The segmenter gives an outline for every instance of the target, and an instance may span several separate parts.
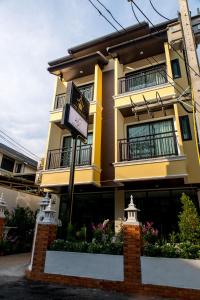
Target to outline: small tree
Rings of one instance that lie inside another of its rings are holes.
[[[183,204],[182,211],[179,215],[179,224],[178,222],[180,233],[180,240],[184,242],[189,241],[194,243],[199,242],[200,234],[200,218],[197,211],[195,206],[190,197],[183,193],[181,198],[182,206]]]

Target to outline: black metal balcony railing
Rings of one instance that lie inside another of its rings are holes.
[[[87,100],[91,102],[92,100],[93,102],[93,97],[94,85],[92,84],[84,86],[83,86],[79,88],[80,92],[85,96]],[[67,94],[64,93],[56,95],[55,100],[54,110],[55,109],[62,109],[64,105],[66,102],[66,95]]]
[[[163,66],[152,69],[140,72],[138,72],[129,76],[125,77],[119,79],[119,94],[126,93],[124,92],[129,92],[145,88],[158,85],[163,84],[167,82],[166,67],[167,66]]]
[[[69,148],[65,148],[61,149],[51,150],[48,151],[46,169],[50,169],[65,168],[70,167],[71,163],[72,148],[71,147]],[[77,147],[76,154],[76,163],[75,161],[76,166],[78,166],[91,165],[92,145],[90,144],[89,144]]]
[[[172,132],[167,132],[151,135],[137,137],[128,139],[124,139],[118,140],[119,144],[120,161],[126,161],[144,159],[160,157],[178,155],[178,150],[177,145],[176,134],[173,130]]]

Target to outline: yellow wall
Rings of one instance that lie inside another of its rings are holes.
[[[92,165],[95,165],[97,168],[101,169],[101,142],[102,122],[102,72],[99,66],[97,64],[95,67],[95,78],[94,95],[94,99],[96,102],[96,111],[94,114],[94,118],[93,137],[93,148],[92,161]]]
[[[171,60],[176,59],[180,60],[179,61],[180,68],[181,72],[181,78],[176,79],[174,80],[175,84],[175,87],[181,92],[176,91],[177,94],[183,93],[183,90],[185,90],[188,86],[188,82],[186,70],[185,64],[184,62],[175,51],[171,50],[170,53]],[[178,53],[183,57],[183,53],[179,50],[178,49]],[[182,91],[181,86],[183,89]]]
[[[69,168],[65,169],[61,169],[57,170],[46,171],[42,173],[42,182],[41,186],[44,187],[54,187],[63,185],[67,185],[69,184],[69,180],[70,170]],[[76,167],[78,168],[75,168],[75,174],[74,183],[77,184],[90,184],[94,182],[94,178],[99,181],[98,175],[98,171],[96,171],[93,167],[89,167],[83,168],[85,167],[80,168]]]
[[[166,84],[149,88],[146,88],[141,90],[135,91],[120,95],[116,97],[115,98],[115,107],[129,107],[131,106],[130,95],[132,100],[132,101],[137,104],[138,103],[144,103],[144,100],[143,95],[144,95],[146,100],[149,101],[156,100],[156,92],[158,91],[161,97],[164,98],[174,98],[175,94],[175,90],[174,89],[170,84],[166,83]]]
[[[145,163],[144,160],[139,162],[127,163],[116,164],[115,167],[115,180],[125,181],[130,180],[157,179],[175,177],[182,177],[187,175],[186,162],[184,158],[181,160],[171,160],[171,161],[166,159],[162,161],[162,159],[156,160],[157,159],[152,159],[150,163]]]
[[[194,130],[193,116],[192,114],[188,114],[178,103],[177,108],[179,116],[188,115],[190,123],[190,125],[192,136],[192,140],[190,141],[182,141],[183,147],[183,151],[186,156],[187,160],[187,167],[188,179],[187,183],[200,183],[200,168],[198,159],[198,155],[196,145]]]

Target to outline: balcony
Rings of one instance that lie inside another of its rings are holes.
[[[115,87],[116,93],[114,97],[115,103],[115,108],[120,109],[123,115],[127,114],[127,109],[131,107],[131,101],[136,105],[142,106],[146,107],[146,103],[159,106],[158,95],[160,100],[165,101],[172,102],[176,95],[176,92],[173,85],[173,81],[167,76],[167,70],[165,64],[160,64],[151,68],[143,69],[137,72],[129,73],[124,77],[117,79]],[[131,117],[131,109],[129,109],[129,114]]]
[[[142,136],[137,137],[128,139],[122,139],[118,140],[119,146],[119,153],[120,161],[129,161],[145,159],[163,157],[173,156],[178,155],[177,143],[176,139],[176,135],[175,130],[171,132],[165,132],[157,134]]]
[[[89,102],[93,101],[94,84],[90,84],[88,85],[87,85],[79,87],[80,92],[82,93]],[[54,108],[55,110],[60,109],[62,109],[64,105],[66,102],[66,95],[67,94],[64,93],[56,95]]]
[[[163,65],[158,67],[149,69],[135,73],[119,79],[119,94],[140,90],[146,88],[155,86],[167,83],[166,67],[167,66]]]
[[[49,150],[48,152],[47,159],[46,170],[50,170],[64,168],[69,168],[71,164],[72,147],[69,148],[66,148],[53,150]],[[91,144],[81,146],[77,147],[76,154],[76,160],[75,165],[78,166],[86,166],[91,165],[92,148]]]

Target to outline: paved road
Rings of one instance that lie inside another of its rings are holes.
[[[90,289],[73,287],[53,284],[49,284],[29,281],[24,278],[24,269],[28,266],[30,259],[30,254],[21,254],[19,255],[15,255],[3,257],[0,257],[0,299],[3,300],[36,300],[40,299],[45,300],[161,300],[161,298],[152,297],[136,296],[127,296],[122,294],[98,290],[99,289]]]

